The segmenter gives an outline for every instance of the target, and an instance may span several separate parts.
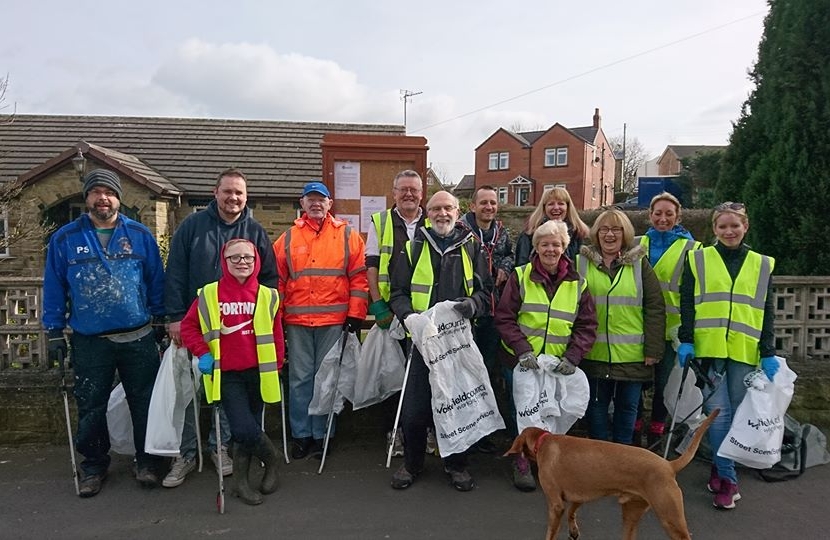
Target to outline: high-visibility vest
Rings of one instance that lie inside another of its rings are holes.
[[[677,239],[663,254],[657,262],[652,265],[661,287],[666,308],[666,340],[671,341],[671,330],[679,327],[681,323],[680,316],[680,282],[685,264],[686,256],[689,251],[701,248],[701,243],[693,240],[685,239]],[[640,237],[640,243],[648,254],[649,244],[649,238],[646,234]]]
[[[276,352],[273,334],[273,325],[279,306],[279,293],[274,289],[260,285],[257,294],[257,299],[253,317],[253,324],[260,379],[260,390],[263,401],[267,403],[278,403],[281,398]],[[219,311],[218,282],[206,284],[198,293],[198,302],[197,306],[202,334],[214,359],[214,367],[212,375],[204,375],[203,380],[208,403],[221,400],[221,362],[220,335],[221,319]]]
[[[388,302],[391,292],[389,272],[389,265],[393,254],[394,246],[394,227],[392,214],[393,210],[391,209],[384,212],[379,212],[372,215],[372,222],[375,228],[376,236],[378,240],[379,254],[378,279],[378,288],[382,299]],[[429,221],[427,218],[423,226],[429,226]]]
[[[585,279],[563,281],[557,288],[553,298],[549,301],[545,286],[530,279],[533,266],[529,263],[514,269],[518,277],[519,293],[522,301],[516,321],[536,355],[548,354],[560,357],[564,355],[577,313],[581,296],[587,287]],[[513,351],[502,339],[501,343],[505,350],[514,355]]]
[[[695,313],[694,342],[696,355],[702,358],[726,358],[756,366],[760,360],[759,342],[763,325],[765,303],[767,298],[769,281],[775,262],[773,258],[749,251],[737,276],[733,282],[726,265],[714,246],[691,252],[691,270],[695,278]]]
[[[589,264],[589,260],[583,255],[577,255],[577,265],[580,274],[587,281],[588,289],[595,301],[598,324],[596,341],[586,357],[591,360],[624,363],[643,362],[644,356],[643,284],[642,279],[642,260],[637,260],[632,264],[624,264],[613,279],[594,264]]]
[[[434,279],[431,257],[431,250],[421,242],[417,242],[413,252],[412,241],[407,241],[406,250],[410,263],[416,258],[415,266],[413,270],[411,287],[410,291],[412,307],[417,312],[423,312],[429,309]],[[474,238],[471,234],[460,246],[464,277],[464,286],[466,295],[470,296],[473,292],[474,280],[472,253]]]

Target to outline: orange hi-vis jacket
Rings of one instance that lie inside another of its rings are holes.
[[[368,284],[363,239],[347,222],[334,217],[329,212],[318,231],[315,222],[308,219],[306,214],[295,221],[293,226],[279,237],[273,245],[279,276],[278,289],[282,300],[281,305],[284,323],[305,326],[343,325],[347,317],[365,319],[368,307]]]

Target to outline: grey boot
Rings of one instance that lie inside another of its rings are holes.
[[[238,497],[245,503],[251,505],[258,505],[262,503],[263,499],[261,493],[255,490],[250,486],[249,479],[249,471],[251,460],[251,452],[243,444],[234,443],[234,468],[235,488],[233,494]]]
[[[270,494],[276,491],[278,480],[277,471],[278,457],[274,446],[268,435],[263,432],[254,450],[254,455],[266,466],[260,486],[261,493],[266,494]]]

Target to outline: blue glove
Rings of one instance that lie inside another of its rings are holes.
[[[678,358],[678,362],[681,367],[685,367],[686,363],[691,359],[695,358],[695,353],[693,344],[687,343],[681,343],[677,350]]]
[[[775,374],[778,372],[780,365],[779,361],[774,357],[765,357],[761,359],[761,368],[769,380],[772,381]]]
[[[198,366],[201,373],[205,375],[211,375],[213,371],[214,359],[211,353],[209,352],[204,354],[199,357]]]

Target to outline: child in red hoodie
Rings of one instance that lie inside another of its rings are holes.
[[[199,360],[199,368],[203,376],[208,403],[221,400],[229,421],[234,447],[235,494],[248,504],[254,505],[262,503],[262,495],[274,492],[277,486],[277,456],[273,443],[262,430],[260,422],[264,402],[273,403],[280,401],[279,371],[284,361],[284,341],[281,320],[278,316],[279,296],[276,290],[260,285],[256,277],[261,269],[255,246],[246,239],[232,239],[223,246],[221,259],[223,274],[220,281],[204,285],[182,321],[181,334],[183,343]],[[265,471],[258,491],[250,486],[248,475],[252,455],[265,464]]]

